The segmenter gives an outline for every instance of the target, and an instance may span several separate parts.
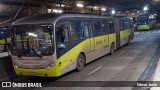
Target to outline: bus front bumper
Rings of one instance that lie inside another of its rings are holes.
[[[151,29],[150,26],[144,25],[145,26],[141,25],[143,26],[137,26],[137,30],[147,30]]]
[[[18,68],[18,67],[14,65],[14,68],[16,75],[21,75],[32,76],[36,76],[49,77],[57,77],[61,75],[61,70],[59,66],[54,66],[48,69],[32,69]]]

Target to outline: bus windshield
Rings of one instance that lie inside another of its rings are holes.
[[[46,55],[50,55],[53,54],[53,47],[52,43],[53,41],[52,42],[53,33],[52,35],[53,30],[53,25],[51,24],[44,24],[42,25],[24,25],[14,26],[12,30],[12,38],[11,36],[12,44],[11,42],[12,46],[12,50],[11,51],[12,55],[15,55],[19,57],[24,56],[36,56],[41,57]]]
[[[138,25],[145,25],[149,24],[148,18],[146,17],[139,17],[138,20]]]

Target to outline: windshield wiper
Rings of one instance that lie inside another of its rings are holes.
[[[35,49],[32,48],[33,53],[40,58],[42,58],[42,56],[38,54],[35,50]]]

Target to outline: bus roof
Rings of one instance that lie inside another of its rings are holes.
[[[84,14],[57,14],[49,13],[47,14],[43,14],[31,16],[22,18],[14,22],[13,25],[17,25],[28,24],[40,24],[49,23],[53,23],[57,20],[63,18],[71,17],[75,17],[90,18],[105,18],[108,19],[106,18],[110,19],[109,18],[111,19],[111,17],[109,17],[98,15]]]

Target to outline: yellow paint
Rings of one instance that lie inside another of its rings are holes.
[[[45,76],[45,74],[49,75],[46,77],[54,77],[62,75],[62,72],[61,71],[74,60],[77,60],[77,58],[80,52],[85,52],[87,47],[86,46],[86,40],[82,42],[73,48],[65,54],[58,59],[56,61],[55,65],[49,69],[48,70],[44,69],[28,69],[18,68],[14,66],[14,67],[16,74],[21,75],[20,73],[23,73],[23,75],[38,76]],[[33,73],[34,73],[34,75],[30,74]],[[61,63],[61,65],[58,64]]]
[[[19,75],[23,75],[36,76],[40,76],[53,77],[60,76],[61,74],[61,67],[59,66],[54,65],[54,66],[47,70],[48,69],[31,69],[17,68],[14,64],[14,69],[16,74]]]
[[[109,34],[109,45],[113,44],[111,43],[114,42],[116,41],[116,33],[112,33],[114,34]]]
[[[6,44],[5,39],[2,39],[0,41],[0,45],[2,45]],[[10,43],[10,38],[7,38],[6,41],[7,39],[7,43]]]

